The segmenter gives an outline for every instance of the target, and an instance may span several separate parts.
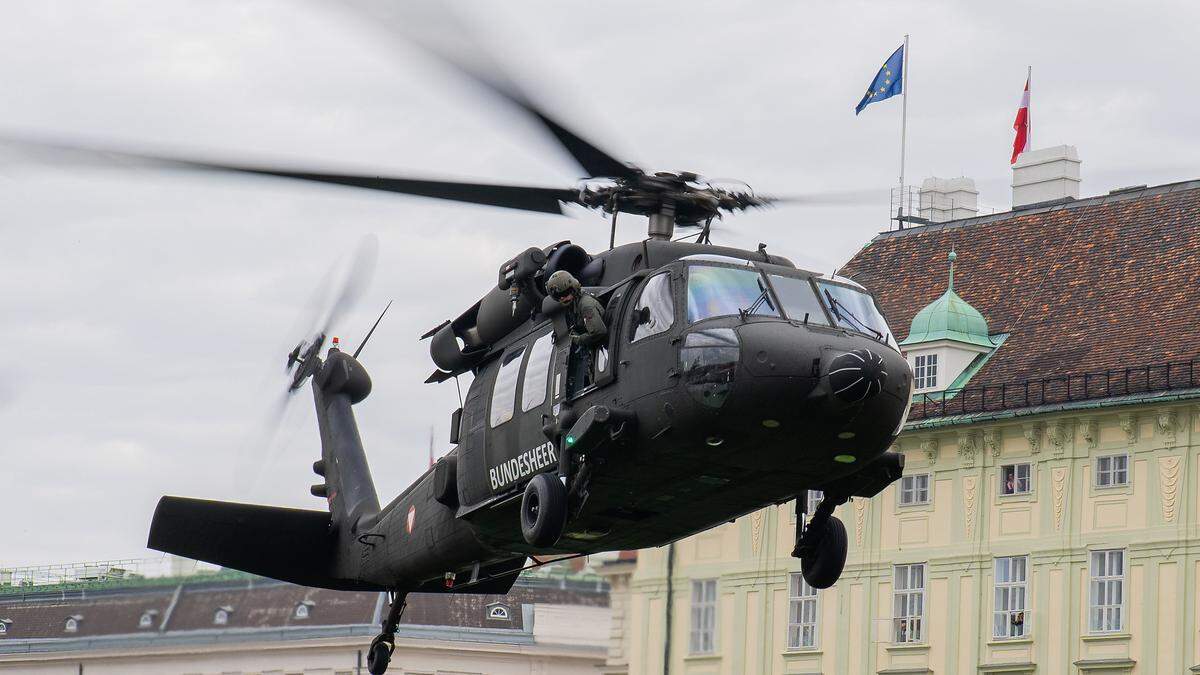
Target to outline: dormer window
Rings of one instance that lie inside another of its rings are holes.
[[[226,606],[222,606],[215,611],[213,621],[214,625],[224,626],[228,624],[229,616],[232,611],[232,607]]]
[[[147,610],[139,617],[138,627],[141,629],[145,629],[152,628],[154,623],[154,618],[157,613],[155,610]]]
[[[486,615],[489,620],[506,621],[511,621],[511,615],[509,607],[501,603],[495,603],[487,606],[487,613]]]
[[[78,615],[74,615],[67,618],[64,625],[64,632],[69,633],[77,633],[82,616]]]
[[[0,635],[5,635],[8,630],[8,626],[12,623],[11,619],[0,619]]]
[[[931,354],[923,354],[915,356],[913,372],[914,372],[914,389],[918,390],[936,388],[938,383],[938,356],[935,352]]]
[[[294,619],[307,619],[310,615],[310,608],[314,603],[311,601],[304,601],[296,605],[294,612]]]

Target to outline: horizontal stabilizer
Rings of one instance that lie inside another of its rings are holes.
[[[297,584],[342,590],[384,590],[376,586],[349,579],[336,579],[330,575],[334,552],[334,540],[330,532],[331,515],[326,512],[165,496],[160,499],[154,515],[148,541],[149,548]]]

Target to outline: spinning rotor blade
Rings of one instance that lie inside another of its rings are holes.
[[[26,157],[42,157],[52,160],[68,160],[78,164],[103,161],[109,164],[130,163],[152,167],[258,175],[346,186],[529,211],[562,214],[561,204],[578,202],[578,190],[422,179],[307,171],[283,168],[180,158],[163,155],[115,150],[101,147],[14,136],[1,136],[0,144],[27,152]]]
[[[348,3],[386,27],[391,35],[398,36],[421,49],[436,60],[454,69],[471,81],[482,86],[514,107],[537,120],[579,164],[590,178],[634,178],[642,172],[636,168],[620,161],[557,120],[536,103],[509,77],[498,66],[499,61],[483,47],[481,40],[462,22],[455,17],[442,5],[430,6],[434,16],[416,16],[408,3],[385,3],[369,0],[354,0]],[[448,39],[440,46],[428,37],[439,21]],[[430,5],[434,3],[416,3]]]

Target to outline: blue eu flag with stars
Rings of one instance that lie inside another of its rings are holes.
[[[903,85],[904,46],[902,44],[887,60],[878,72],[861,100],[855,108],[856,116],[868,105],[902,93]]]

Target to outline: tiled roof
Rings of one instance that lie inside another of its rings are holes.
[[[915,314],[945,291],[947,254],[952,248],[958,253],[954,289],[986,317],[992,333],[1012,334],[967,386],[1010,383],[1052,376],[1192,359],[1200,354],[1200,321],[1195,320],[1200,301],[1200,180],[1135,190],[1060,204],[881,233],[839,271],[872,290],[898,339],[903,339]]]

